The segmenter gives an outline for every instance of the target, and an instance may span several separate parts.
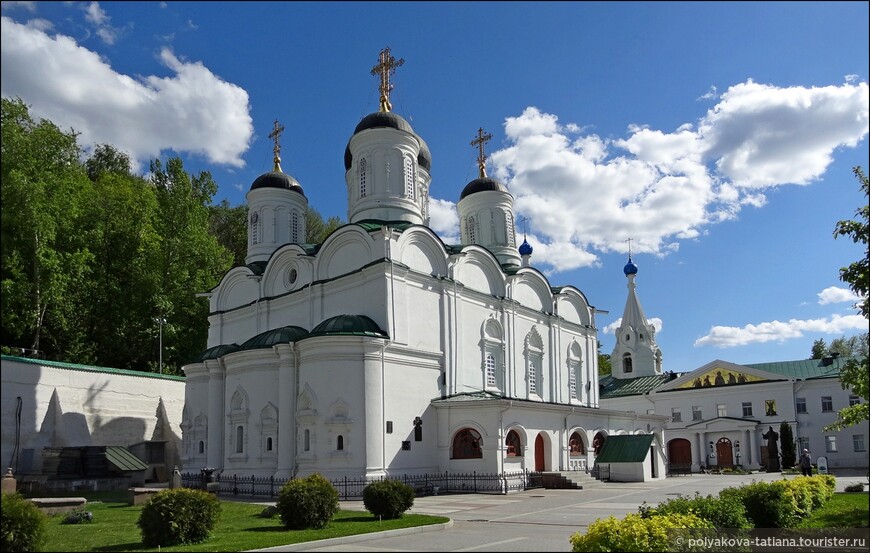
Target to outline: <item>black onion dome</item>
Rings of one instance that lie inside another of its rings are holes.
[[[469,182],[463,190],[460,196],[460,200],[464,199],[467,196],[478,192],[489,191],[493,191],[508,192],[507,187],[497,180],[489,177],[481,177]]]
[[[418,164],[424,168],[428,171],[431,171],[431,162],[432,160],[430,151],[427,144],[418,136],[419,141],[421,146],[417,159]]]
[[[418,163],[429,171],[431,168],[431,155],[428,148],[419,136],[417,136],[410,124],[403,117],[391,112],[376,112],[366,116],[359,122],[354,131],[353,136],[364,130],[379,128],[391,128],[403,131],[412,134],[418,138],[423,146],[418,157]],[[348,142],[344,155],[345,170],[350,170],[353,160]]]
[[[270,330],[257,335],[251,338],[238,347],[239,350],[249,350],[254,349],[269,348],[277,344],[285,344],[297,341],[308,336],[308,332],[303,328],[296,326],[287,326]]]
[[[414,134],[412,127],[403,117],[391,112],[376,112],[366,116],[359,122],[354,131],[354,135],[364,130],[375,128],[392,128]]]
[[[304,196],[304,192],[301,186],[295,178],[280,171],[272,171],[261,175],[252,183],[251,190],[267,188],[288,189],[299,193]]]

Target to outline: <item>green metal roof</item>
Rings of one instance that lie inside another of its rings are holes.
[[[364,315],[349,315],[345,314],[329,318],[316,326],[309,335],[309,337],[332,335],[342,335],[365,336],[383,338],[389,338],[386,332],[380,329],[376,323],[370,318]]]
[[[106,373],[120,375],[181,381],[185,380],[183,376],[170,375],[139,371],[111,368],[82,365],[57,361],[12,356],[3,354],[1,360],[8,360],[27,364],[74,370],[85,372]]]
[[[804,379],[834,377],[838,377],[841,369],[849,360],[853,359],[857,360],[860,358],[854,357],[830,357],[822,359],[809,359],[790,361],[749,364],[744,363],[743,366],[783,375],[789,377],[800,379]]]
[[[274,345],[295,342],[308,336],[308,331],[298,326],[287,326],[270,330],[257,335],[249,339],[239,346],[238,350],[246,350],[266,348],[270,348]]]
[[[599,398],[610,398],[644,394],[678,377],[679,375],[671,373],[647,376],[633,378],[619,379],[609,375],[599,380],[600,393]]]
[[[604,444],[595,459],[596,463],[642,462],[646,458],[650,451],[650,447],[654,437],[652,434],[644,434],[640,435],[616,435],[607,437]]]
[[[368,219],[348,224],[355,224],[363,228],[365,231],[370,232],[381,229],[382,227],[387,226],[395,230],[402,232],[409,227],[414,225],[414,223],[399,220],[389,221],[371,219]]]
[[[221,358],[224,355],[238,350],[239,348],[238,344],[232,343],[234,344],[223,344],[209,348],[201,353],[188,363],[200,363],[206,360]]]
[[[131,471],[146,470],[150,467],[124,447],[118,446],[106,446],[105,451],[106,459],[119,470],[124,471]]]

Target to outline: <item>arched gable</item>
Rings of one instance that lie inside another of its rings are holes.
[[[273,424],[278,422],[278,410],[275,405],[270,402],[260,411],[260,421],[264,424],[273,423]]]
[[[511,298],[527,308],[543,312],[548,312],[552,311],[552,295],[549,284],[545,278],[537,271],[521,269],[513,279],[511,294]]]
[[[561,289],[555,299],[557,311],[556,312],[567,321],[581,325],[587,326],[592,324],[592,310],[583,294],[578,290],[572,287],[568,287]]]
[[[331,234],[325,241],[317,255],[314,268],[315,280],[328,280],[357,270],[378,258],[384,257],[383,247],[375,251],[375,243],[372,237],[359,226],[351,224],[340,228]]]
[[[397,241],[395,248],[395,259],[414,270],[425,274],[438,275],[447,275],[447,254],[440,240],[428,229],[424,227],[411,227],[404,231]]]
[[[274,297],[303,287],[311,283],[313,271],[312,260],[300,246],[295,244],[291,244],[282,247],[273,254],[266,269],[263,274],[262,283],[265,297]]]
[[[258,282],[250,277],[253,273],[246,267],[237,267],[230,270],[223,278],[217,289],[217,293],[212,295],[211,311],[216,312],[225,311],[257,301],[259,295]]]
[[[247,392],[242,387],[238,387],[231,398],[230,405],[230,411],[233,413],[243,413],[248,412],[249,401]]]
[[[494,296],[505,296],[504,276],[498,261],[487,251],[480,247],[470,246],[462,250],[466,255],[457,262],[453,272],[454,278],[468,288]]]
[[[582,353],[582,347],[576,340],[572,339],[567,349],[567,359],[572,360],[582,361],[583,358]]]

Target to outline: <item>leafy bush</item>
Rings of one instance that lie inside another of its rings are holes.
[[[864,485],[861,481],[856,483],[845,486],[844,491],[847,492],[863,492],[864,490]]]
[[[642,518],[674,514],[694,514],[710,522],[717,528],[752,528],[751,524],[747,518],[746,511],[742,501],[734,497],[715,497],[711,495],[704,497],[697,492],[693,498],[683,497],[672,498],[654,507],[650,507],[645,503],[640,507],[639,511]]]
[[[258,516],[262,518],[274,518],[278,513],[278,509],[276,505],[271,505],[266,507],[262,510]]]
[[[797,509],[796,514],[799,518],[804,518],[810,514],[813,509],[815,504],[820,501],[816,492],[821,487],[810,482],[810,477],[802,476],[788,480],[784,480],[794,496]]]
[[[387,479],[370,483],[363,489],[363,500],[365,508],[374,515],[387,519],[394,519],[401,518],[404,512],[411,508],[414,502],[414,491],[412,487],[400,481]]]
[[[586,534],[575,533],[569,538],[574,552],[594,552],[617,551],[647,552],[685,550],[688,541],[675,540],[673,530],[684,529],[713,528],[711,523],[693,514],[679,514],[678,513],[645,518],[637,514],[628,514],[624,519],[619,520],[612,516],[605,519],[599,519],[589,525]]]
[[[220,512],[220,503],[214,495],[199,489],[177,488],[160,491],[156,494],[144,505],[137,522],[141,532],[144,545],[150,547],[200,543],[206,540],[217,522]]]
[[[798,520],[798,506],[793,491],[785,480],[772,482],[755,482],[735,488],[725,488],[720,492],[719,497],[735,499],[743,504],[746,510],[746,515],[755,528],[788,528]]]
[[[339,497],[337,491],[327,479],[318,473],[314,473],[304,478],[291,480],[284,485],[279,493],[277,506],[283,525],[289,529],[322,529],[332,520],[339,508]]]
[[[17,493],[2,493],[2,499],[0,499],[0,519],[2,519],[2,544],[0,550],[11,552],[20,552],[39,551],[46,541],[46,531],[47,517],[41,512],[37,506]]]
[[[64,517],[62,524],[70,524],[91,523],[93,520],[93,513],[80,508],[79,508],[67,513]]]

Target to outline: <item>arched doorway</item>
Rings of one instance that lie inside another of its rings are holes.
[[[541,472],[545,470],[545,448],[544,439],[542,435],[538,434],[535,440],[535,471]]]
[[[719,467],[733,467],[732,443],[729,439],[723,437],[718,440],[716,444],[717,463]]]
[[[595,436],[592,443],[592,448],[595,454],[598,455],[606,440],[606,435],[600,431]]]
[[[681,438],[676,438],[668,441],[668,469],[669,473],[687,473],[691,471],[692,459],[691,444],[689,440]]]

